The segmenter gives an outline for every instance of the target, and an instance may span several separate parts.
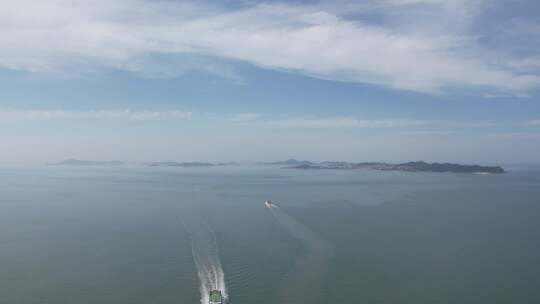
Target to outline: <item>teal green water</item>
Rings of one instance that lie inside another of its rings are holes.
[[[365,171],[299,171],[262,167],[201,168],[194,169],[129,167],[100,168],[43,167],[39,168],[1,168],[0,176],[0,303],[31,304],[76,303],[80,304],[201,303],[200,276],[193,255],[193,243],[203,251],[211,247],[205,240],[216,240],[215,255],[200,255],[202,265],[210,265],[218,258],[224,274],[225,288],[233,303],[283,304],[290,303],[540,303],[540,171],[510,170],[509,174],[493,176]],[[262,204],[268,199],[275,201],[283,215],[273,213]],[[209,227],[211,234],[196,229],[197,223]]]

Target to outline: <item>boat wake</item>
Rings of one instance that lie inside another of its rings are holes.
[[[265,203],[265,206],[269,209],[276,220],[295,238],[306,243],[311,246],[318,247],[323,245],[324,241],[318,238],[315,233],[282,210],[279,206],[273,203]]]
[[[290,233],[292,237],[302,242],[307,248],[307,254],[298,260],[294,268],[289,274],[284,283],[280,296],[282,304],[316,303],[318,295],[315,291],[322,289],[321,288],[323,274],[327,270],[328,259],[332,253],[332,248],[329,243],[319,237],[307,227],[289,215],[274,203],[265,203],[265,205],[270,211],[275,219]]]
[[[191,217],[189,220],[184,220],[183,223],[191,238],[192,244],[192,255],[197,269],[200,282],[201,304],[208,304],[210,291],[215,290],[221,291],[224,298],[228,298],[225,281],[224,273],[220,261],[217,241],[215,233],[208,224],[201,219],[197,220]]]

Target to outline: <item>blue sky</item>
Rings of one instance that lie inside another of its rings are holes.
[[[393,0],[361,1],[155,1],[133,0],[106,1],[22,0],[0,4],[0,140],[5,148],[0,150],[0,163],[44,163],[72,157],[88,159],[119,159],[131,161],[174,160],[246,161],[273,160],[292,157],[316,160],[390,161],[416,160],[502,163],[509,162],[538,162],[540,153],[540,34],[540,5],[535,1]]]

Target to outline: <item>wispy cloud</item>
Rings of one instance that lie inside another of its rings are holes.
[[[540,139],[540,133],[522,132],[503,132],[499,133],[492,133],[488,135],[490,137],[499,139],[510,140],[533,140]]]
[[[457,134],[459,132],[452,130],[421,130],[417,131],[413,131],[403,133],[406,135],[431,136],[444,136]]]
[[[248,122],[258,121],[262,118],[262,114],[256,113],[239,113],[237,114],[236,114],[231,117],[226,118],[223,120],[230,122],[239,122],[237,123]]]
[[[293,129],[336,129],[359,128],[398,128],[418,126],[429,123],[423,120],[405,119],[362,119],[351,117],[294,117],[279,115],[274,115],[258,113],[239,113],[231,116],[219,117],[212,117],[213,120],[232,124],[245,127],[253,127]]]
[[[486,94],[482,95],[483,98],[488,99],[495,99],[514,98],[523,98],[523,99],[532,97],[530,96],[532,95],[525,93],[514,93],[512,94],[506,93],[502,94]]]
[[[268,121],[264,124],[275,127],[290,128],[320,129],[318,128],[395,128],[417,126],[425,124],[425,121],[415,120],[366,120],[351,118],[323,118],[311,119],[297,118],[295,119],[291,119]]]
[[[73,120],[80,119],[99,119],[103,120],[108,119],[133,120],[133,121],[142,120],[182,120],[191,118],[193,112],[177,111],[132,111],[128,110],[118,111],[76,111],[54,110],[0,110],[0,122],[24,120],[52,120],[69,119]]]
[[[510,66],[518,69],[531,71],[532,70],[539,70],[540,68],[540,56],[536,56],[532,57],[528,57],[520,60],[513,61],[509,63]]]
[[[350,19],[350,12],[342,8],[355,7],[354,2],[327,2],[317,5],[268,4],[246,5],[234,10],[215,7],[206,2],[125,0],[107,1],[20,0],[0,2],[0,67],[38,72],[49,72],[75,65],[94,69],[101,66],[117,68],[163,76],[175,74],[168,69],[164,71],[145,61],[150,55],[169,56],[192,54],[245,61],[264,68],[286,70],[326,79],[375,84],[393,88],[425,92],[441,91],[448,87],[467,86],[487,88],[491,90],[521,93],[540,87],[540,76],[535,72],[515,71],[521,64],[510,66],[516,59],[497,53],[497,61],[489,59],[495,50],[482,47],[469,25],[485,1],[394,0],[382,1],[367,1],[355,8],[393,21],[379,24],[370,23],[368,18]],[[236,76],[215,66],[201,65],[201,69],[217,74]]]
[[[341,116],[333,117],[326,117],[322,116],[316,117],[295,117],[279,115],[273,115],[257,113],[240,113],[230,116],[212,116],[213,120],[245,126],[262,127],[317,129],[363,128],[406,128],[420,126],[432,128],[434,130],[418,130],[407,132],[407,134],[424,135],[446,135],[455,134],[459,131],[472,128],[486,129],[503,126],[518,126],[524,123],[516,122],[510,122],[502,123],[498,122],[466,121],[420,120],[422,119],[400,118],[389,118],[367,119],[352,117]],[[532,124],[536,121],[528,121],[527,124]]]
[[[452,128],[461,128],[459,129],[468,128],[489,128],[504,125],[503,123],[475,121],[471,122],[457,121],[452,122],[438,121],[439,122],[434,122],[434,123]]]
[[[524,125],[531,126],[540,126],[540,119],[535,119],[533,120],[527,120],[523,122]]]

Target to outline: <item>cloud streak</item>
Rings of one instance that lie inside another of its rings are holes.
[[[262,115],[258,113],[238,113],[238,114],[231,116],[233,117],[225,118],[224,121],[231,122],[243,123],[244,122],[250,122],[259,121],[262,117]]]
[[[133,121],[152,120],[181,120],[190,119],[192,116],[192,112],[178,111],[132,111],[128,110],[118,111],[75,111],[53,110],[0,110],[0,122],[27,120],[75,120],[79,119],[118,120],[129,120]]]
[[[4,1],[0,4],[0,67],[35,72],[52,72],[65,69],[93,70],[97,67],[110,67],[143,73],[155,71],[155,65],[145,63],[149,56],[201,55],[243,61],[265,68],[290,71],[324,79],[373,84],[392,88],[424,92],[439,92],[455,86],[478,87],[507,92],[526,92],[540,87],[540,76],[533,71],[523,72],[513,58],[503,59],[496,63],[485,58],[493,51],[484,50],[476,41],[474,33],[469,33],[466,20],[474,17],[474,9],[484,2],[446,1],[409,0],[371,1],[356,9],[373,11],[393,19],[393,24],[374,24],[363,18],[349,19],[341,10],[342,6],[326,2],[322,5],[261,4],[226,10],[198,2],[180,2],[129,0],[107,1],[21,0],[16,2]],[[454,24],[459,31],[433,26],[437,31],[424,30],[431,27],[403,17],[399,13],[417,6],[427,7],[434,25],[445,17],[456,16],[461,22]],[[202,70],[211,70],[214,74],[235,75],[230,72],[221,73],[213,66],[201,65]],[[159,75],[174,76],[174,66],[172,72],[158,69]]]
[[[523,123],[524,125],[531,126],[540,126],[540,119],[535,119],[533,120],[528,120]]]
[[[540,139],[540,133],[522,132],[503,132],[499,133],[494,133],[488,134],[488,136],[494,138],[504,140],[536,140]]]
[[[246,112],[229,115],[203,114],[196,115],[196,121],[205,122],[207,126],[239,126],[245,128],[307,129],[396,129],[401,128],[416,129],[403,134],[416,135],[444,135],[455,134],[458,130],[474,128],[487,129],[503,126],[540,126],[540,120],[517,121],[504,123],[427,120],[404,118],[387,118],[369,119],[341,116],[322,116],[318,117],[288,116]],[[176,110],[163,111],[147,110],[140,111],[124,110],[100,110],[78,111],[73,110],[9,109],[0,109],[0,123],[4,123],[24,121],[67,121],[71,123],[88,120],[119,121],[190,121],[194,116],[193,112]],[[427,127],[436,129],[423,129]]]
[[[273,127],[288,128],[315,129],[353,128],[399,128],[423,125],[426,122],[418,120],[366,120],[351,118],[332,118],[306,119],[301,118],[297,119],[291,119],[271,121],[266,122],[265,124]]]

